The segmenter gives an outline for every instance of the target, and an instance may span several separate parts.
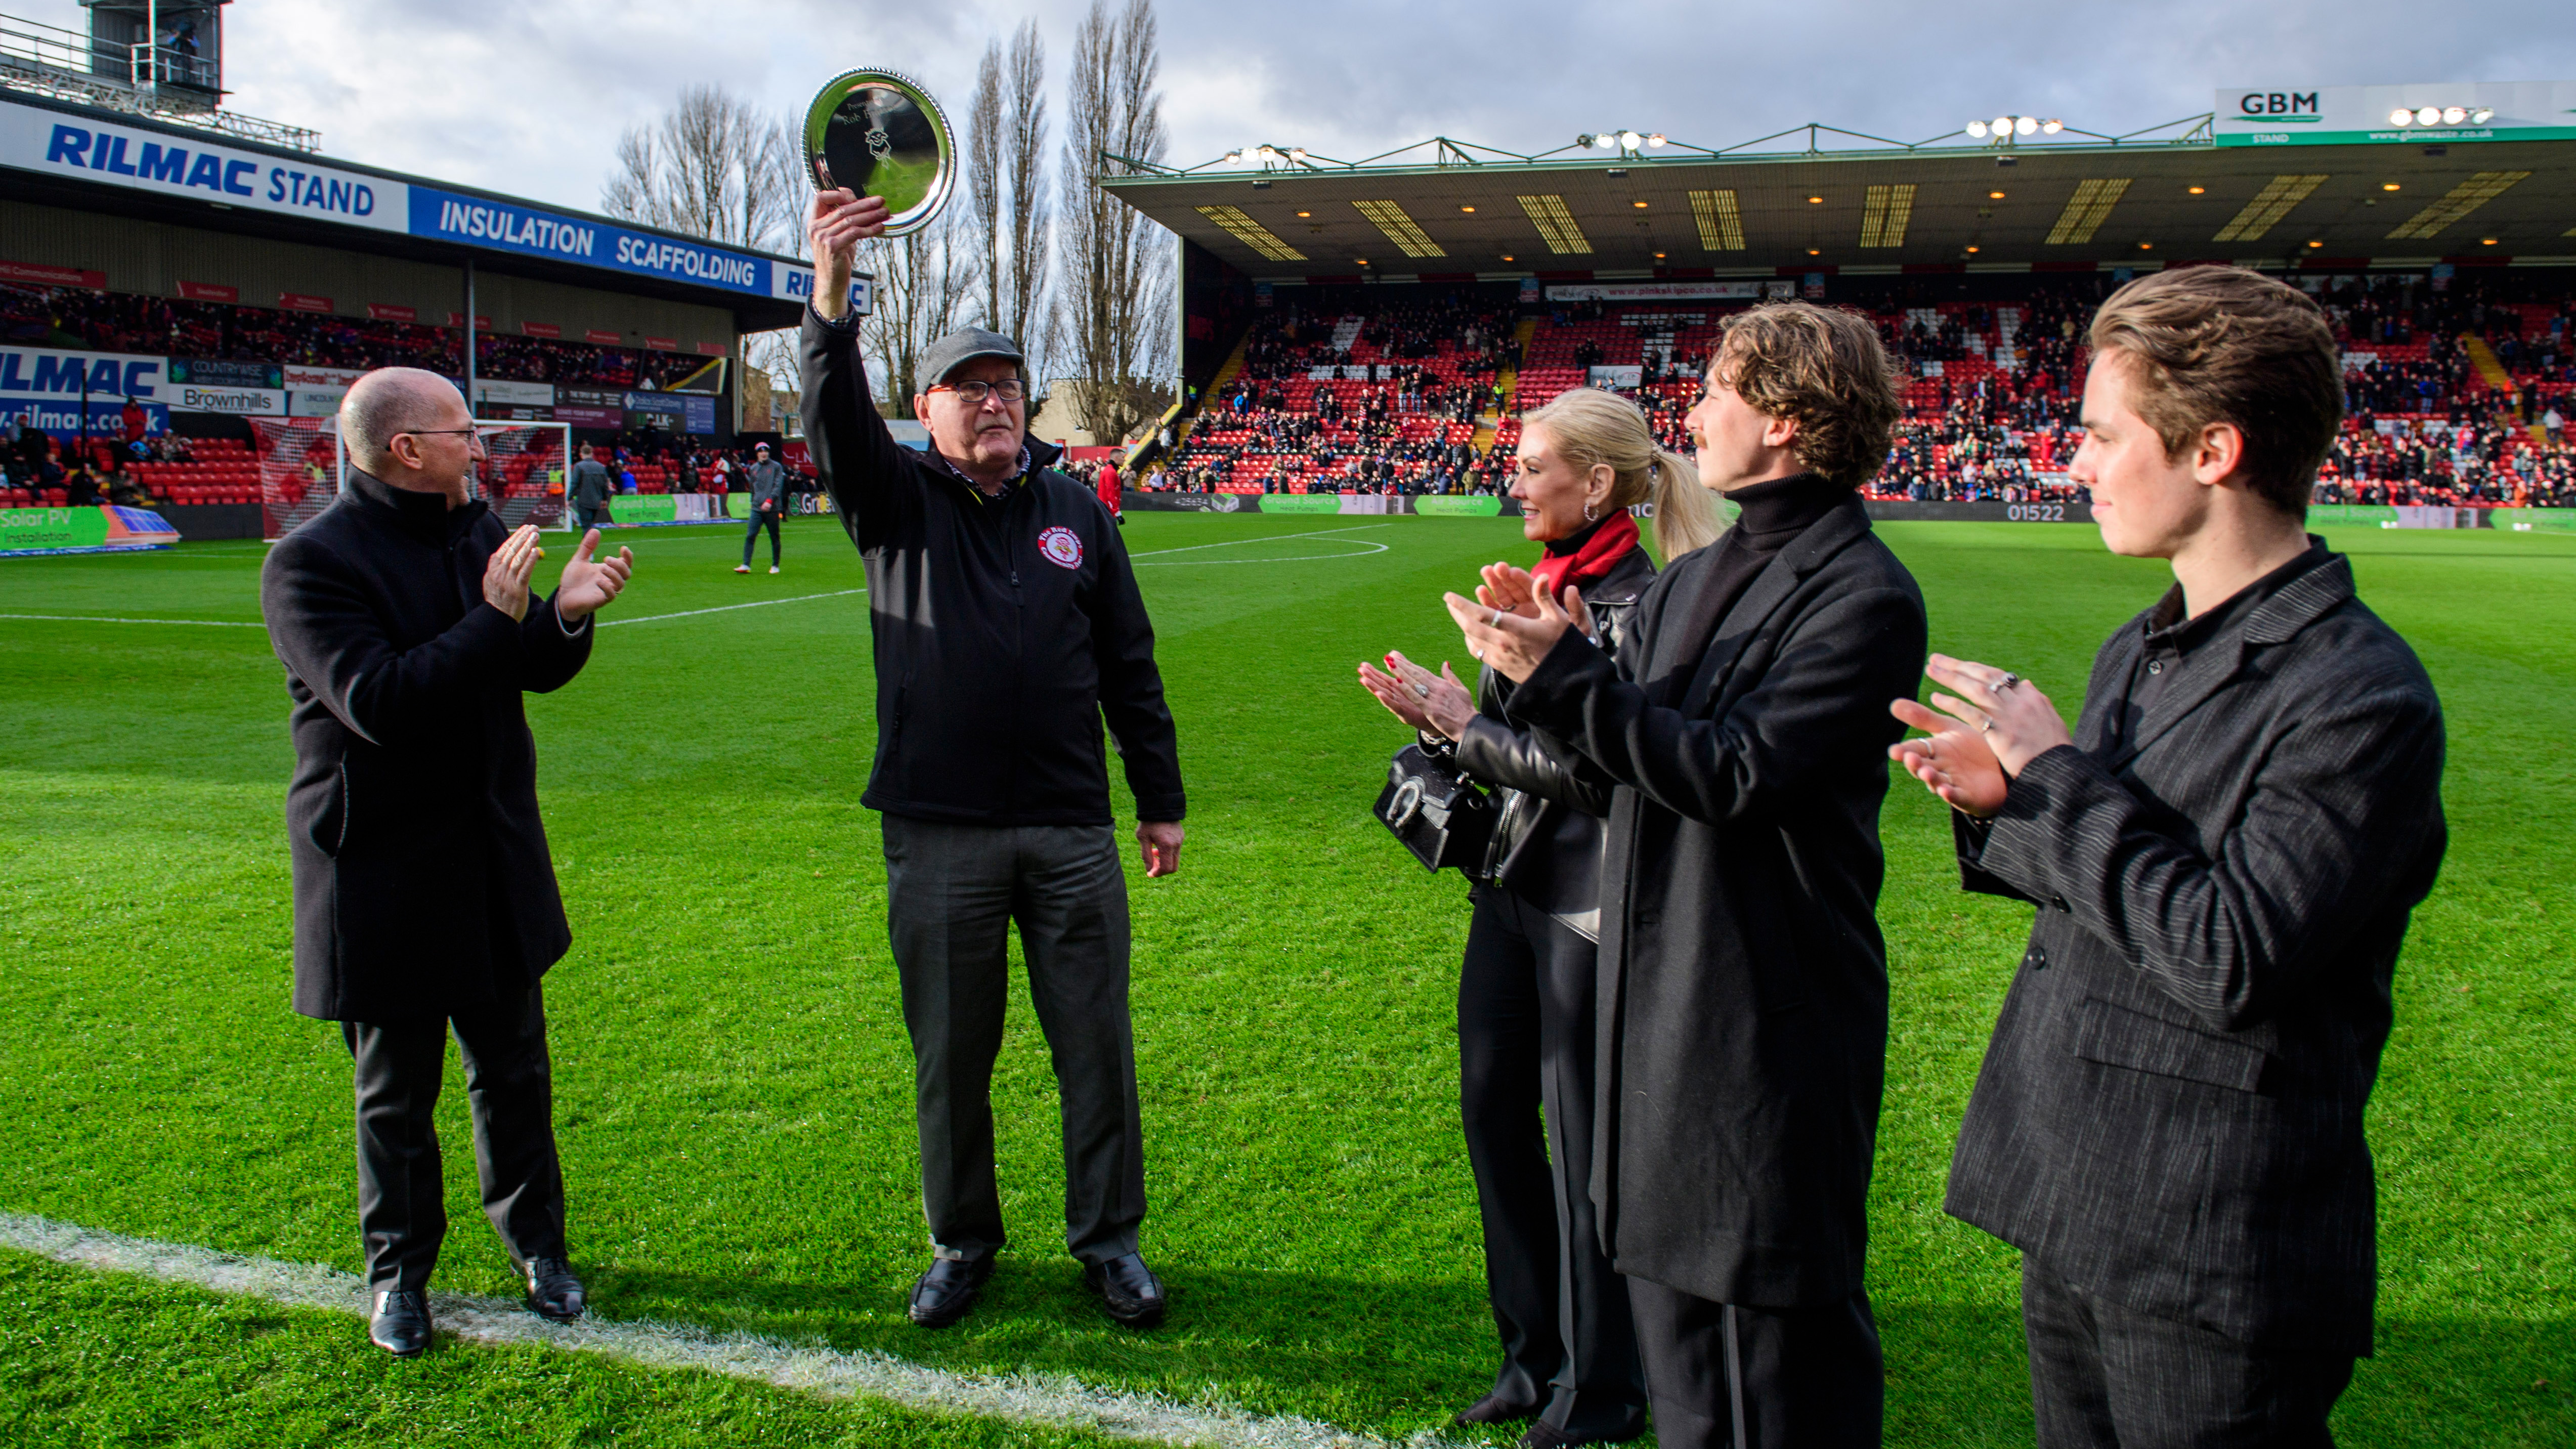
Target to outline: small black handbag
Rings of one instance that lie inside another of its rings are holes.
[[[1375,804],[1374,813],[1428,870],[1457,867],[1474,877],[1483,867],[1497,812],[1491,798],[1464,777],[1452,760],[1431,754],[1417,744],[1404,747],[1390,761],[1388,782]]]

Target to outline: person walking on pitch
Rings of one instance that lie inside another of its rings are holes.
[[[571,943],[535,795],[535,758],[521,695],[561,688],[583,668],[594,646],[593,616],[617,597],[631,574],[632,554],[598,560],[596,530],[577,546],[550,599],[530,596],[537,528],[506,530],[482,500],[468,501],[468,467],[484,454],[459,390],[437,373],[397,367],[362,376],[339,414],[353,464],[347,492],[276,545],[262,570],[261,610],[286,673],[296,765],[286,807],[293,886],[294,1010],[338,1023],[354,1062],[360,1224],[373,1303],[370,1340],[399,1357],[423,1352],[433,1329],[425,1294],[447,1229],[440,1152],[433,1125],[450,1031],[463,1054],[483,1204],[538,1314],[554,1320],[580,1316],[586,1291],[568,1263],[564,1191],[554,1135],[543,976]]]
[[[847,298],[856,243],[884,231],[886,202],[840,190],[817,195],[806,219],[817,284],[802,330],[803,423],[825,486],[866,565],[877,688],[875,762],[862,803],[883,813],[889,929],[914,1056],[923,1202],[935,1258],[910,1297],[912,1321],[935,1328],[965,1315],[1005,1241],[989,1092],[1007,1001],[1007,930],[1017,923],[1060,1094],[1066,1186],[1065,1243],[1115,1321],[1140,1328],[1162,1320],[1166,1295],[1138,1249],[1145,1208],[1142,1133],[1129,1005],[1129,916],[1108,791],[1106,744],[1115,741],[1134,798],[1146,875],[1176,871],[1185,803],[1174,725],[1154,658],[1153,632],[1119,530],[1084,486],[1052,467],[1061,451],[1027,435],[1027,366],[1010,338],[971,327],[937,340],[922,355],[912,408],[931,434],[926,452],[897,445],[871,397]]]
[[[749,469],[752,508],[745,535],[742,562],[735,571],[739,573],[751,573],[754,545],[763,527],[767,528],[772,554],[772,564],[768,573],[775,575],[781,572],[781,524],[785,493],[785,468],[771,459],[769,446],[766,442],[755,445],[755,461]]]
[[[573,467],[568,483],[568,503],[572,510],[574,528],[584,530],[612,525],[608,501],[614,487],[608,469],[594,458],[592,446],[586,443],[579,447],[579,460]]]

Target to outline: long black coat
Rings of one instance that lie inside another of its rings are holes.
[[[1602,870],[1596,1142],[1591,1184],[1604,1244],[1620,1271],[1715,1301],[1774,1307],[1845,1299],[1862,1285],[1867,1195],[1884,1074],[1888,982],[1874,907],[1884,872],[1877,818],[1889,783],[1885,749],[1901,734],[1887,701],[1911,694],[1926,654],[1925,608],[1911,576],[1874,534],[1856,495],[1790,540],[1713,625],[1694,605],[1711,582],[1715,545],[1680,558],[1655,581],[1615,662],[1570,632],[1512,696],[1511,715],[1615,781]]]
[[[558,689],[587,662],[595,629],[590,620],[568,634],[549,600],[533,598],[520,622],[482,600],[483,569],[508,532],[480,501],[451,511],[444,496],[396,490],[363,473],[353,473],[352,491],[274,546],[262,574],[262,610],[286,673],[297,762],[286,805],[295,901],[295,1011],[324,1019],[386,1021],[448,1012],[533,983],[571,944],[536,800],[534,747],[521,692]]]
[[[1947,1210],[2040,1258],[2061,1278],[2142,1313],[2203,1326],[2238,1340],[2367,1355],[2375,1291],[2375,1186],[2362,1120],[2392,1021],[2393,968],[2413,908],[2432,888],[2447,840],[2439,793],[2445,738],[2438,698],[2410,647],[2355,597],[2349,562],[2337,557],[2298,576],[2236,624],[2195,648],[2143,714],[2127,704],[2145,616],[2121,628],[2098,654],[2075,740],[2028,763],[1990,826],[1959,831],[1966,885],[2037,902],[2037,919],[1970,1102],[1952,1165]]]

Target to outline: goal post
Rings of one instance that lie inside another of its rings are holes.
[[[480,421],[474,426],[487,454],[478,479],[481,493],[506,527],[532,522],[545,531],[569,531],[572,519],[567,496],[571,425],[567,423]]]

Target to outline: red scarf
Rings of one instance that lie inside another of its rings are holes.
[[[1639,531],[1632,517],[1622,508],[1600,524],[1575,552],[1568,554],[1548,554],[1530,569],[1535,583],[1551,597],[1561,599],[1564,588],[1570,585],[1582,591],[1607,576],[1639,541]]]

